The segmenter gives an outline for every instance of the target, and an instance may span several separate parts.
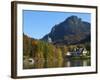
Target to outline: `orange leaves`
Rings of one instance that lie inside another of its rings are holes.
[[[33,46],[38,44],[38,41],[34,41],[36,40],[32,41],[32,44]]]

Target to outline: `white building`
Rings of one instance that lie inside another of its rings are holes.
[[[67,52],[66,55],[67,56],[71,56],[71,52]]]
[[[51,43],[52,43],[52,39],[48,36],[48,42]]]
[[[82,53],[85,57],[88,52],[88,51],[84,48],[83,52]]]
[[[25,64],[28,65],[26,64],[33,65],[35,61],[34,60],[33,58],[25,58],[24,60],[24,64]]]

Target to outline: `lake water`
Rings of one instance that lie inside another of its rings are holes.
[[[51,61],[47,63],[48,62],[36,62],[38,63],[35,62],[34,64],[26,63],[23,64],[23,68],[26,69],[33,69],[46,68],[50,68],[63,67],[73,67],[86,66],[91,66],[91,60],[89,59],[82,59],[84,60],[80,59],[75,60],[71,59],[67,59],[63,61],[59,61],[53,62]]]
[[[68,59],[70,60],[68,60],[64,62],[66,68],[67,67],[71,67],[84,66],[90,66],[91,64],[90,63],[90,59],[80,60],[82,59],[74,60]]]

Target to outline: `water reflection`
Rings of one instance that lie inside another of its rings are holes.
[[[65,63],[65,67],[71,67],[84,66],[90,66],[90,59],[81,60],[81,59],[76,60],[68,59],[70,60],[65,60],[64,63]]]
[[[85,66],[90,66],[91,64],[90,60],[91,61],[90,59],[81,60],[83,59],[74,60],[72,59],[66,59],[68,60],[60,61],[40,61],[36,62],[33,64],[28,63],[28,61],[26,64],[26,61],[23,65],[23,68],[26,69],[34,69],[37,68],[35,69],[40,68],[49,68],[62,67],[72,67]]]

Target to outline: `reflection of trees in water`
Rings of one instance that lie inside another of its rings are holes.
[[[38,62],[40,61],[34,63],[34,68],[51,68],[58,67],[62,67],[63,61],[56,61],[52,60],[50,61],[42,61]]]
[[[50,68],[58,67],[62,67],[63,61],[48,61],[46,65],[45,66],[45,67]]]
[[[34,63],[34,68],[43,68],[44,66],[44,61],[39,61]]]
[[[38,68],[36,69],[47,68],[51,68],[64,67],[72,67],[85,66],[91,66],[91,59],[83,60],[79,59],[77,60],[63,60],[65,61],[61,60],[57,61],[53,60],[44,61],[40,60],[36,62],[32,65],[31,65],[28,63],[26,63],[26,66],[24,63],[24,69],[33,69]]]

